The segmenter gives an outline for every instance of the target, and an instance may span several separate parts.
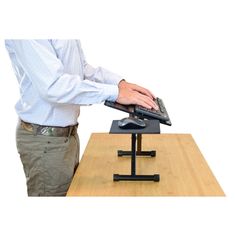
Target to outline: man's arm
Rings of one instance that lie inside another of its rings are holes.
[[[65,73],[63,64],[57,57],[54,51],[50,50],[45,46],[46,40],[7,40],[6,45],[8,49],[10,46],[10,51],[14,53],[17,60],[23,69],[33,86],[43,99],[51,103],[74,104],[89,104],[100,103],[107,99],[113,101],[117,99],[119,90],[117,85],[109,84],[102,84],[82,78],[77,74],[71,74]]]
[[[122,76],[119,75],[104,68],[100,66],[98,67],[94,67],[88,63],[85,57],[83,50],[81,46],[80,40],[76,40],[76,43],[80,54],[81,60],[83,64],[84,77],[89,80],[92,81],[104,84],[107,84],[118,85],[121,80],[123,79]]]
[[[37,40],[9,40],[11,41],[10,45],[23,69],[42,98],[52,103],[75,104],[89,104],[100,103],[106,100],[117,101],[123,104],[138,104],[148,108],[152,107],[156,108],[148,90],[136,85],[121,81],[122,78],[111,72],[104,70],[99,70],[95,73],[91,73],[91,77],[96,78],[90,80],[81,78],[77,75],[65,73],[62,62],[58,59],[54,52],[49,50]],[[97,83],[100,82],[103,77],[103,83]]]
[[[155,97],[149,90],[140,86],[126,82],[122,77],[102,67],[99,67],[95,68],[89,64],[86,60],[82,49],[79,40],[77,40],[77,44],[81,54],[83,62],[85,78],[89,79],[89,80],[107,84],[113,84],[118,85],[119,91],[119,93],[116,100],[117,102],[125,105],[132,104],[137,104],[150,109],[151,108],[158,109],[157,105],[156,104],[153,100]]]

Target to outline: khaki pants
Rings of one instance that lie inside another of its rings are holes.
[[[23,165],[27,183],[28,196],[65,196],[73,177],[75,171],[79,163],[79,138],[77,134],[66,137],[55,137],[40,135],[36,135],[22,128],[21,125],[18,125],[16,135],[17,148]]]

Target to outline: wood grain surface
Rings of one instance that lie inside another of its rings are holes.
[[[117,150],[130,150],[131,146],[131,135],[121,134],[94,133],[91,136],[79,166],[76,172],[70,187],[66,196],[224,196],[224,193],[213,174],[195,142],[190,134],[171,134],[143,135],[143,150],[157,150],[157,157],[137,157],[136,162],[136,174],[149,174],[160,173],[160,182],[144,181],[125,181],[113,182],[113,174],[130,174],[130,157],[117,157]]]

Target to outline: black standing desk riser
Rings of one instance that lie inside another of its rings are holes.
[[[160,124],[158,120],[145,120],[146,126],[146,128],[142,129],[120,129],[118,126],[118,121],[114,120],[111,127],[110,133],[113,134],[131,134],[131,151],[128,151],[118,150],[118,155],[119,157],[126,156],[131,156],[131,173],[130,175],[126,175],[114,174],[113,176],[113,180],[116,181],[153,181],[157,182],[161,179],[159,174],[147,175],[140,175],[136,174],[136,156],[156,157],[156,151],[152,150],[153,151],[142,151],[142,134],[160,134]]]

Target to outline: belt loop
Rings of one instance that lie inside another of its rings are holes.
[[[37,136],[37,130],[38,126],[34,124],[31,124],[33,128],[33,135],[36,136]]]
[[[74,127],[73,126],[69,126],[68,139],[70,137]]]

